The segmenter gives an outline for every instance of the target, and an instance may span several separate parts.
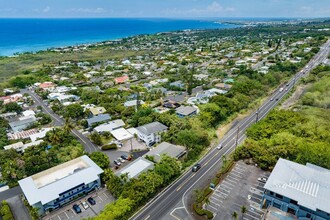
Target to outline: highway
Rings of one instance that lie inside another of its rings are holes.
[[[54,122],[55,125],[58,126],[64,126],[65,122],[62,118],[55,113],[54,113],[52,109],[47,106],[37,94],[33,91],[27,89],[23,89],[20,91],[23,95],[25,93],[29,94],[34,101],[37,105],[42,107],[45,113],[46,113],[51,117]],[[93,144],[90,140],[78,131],[75,129],[74,128],[71,132],[71,134],[77,138],[79,142],[83,145],[86,152],[91,153],[97,151],[99,151],[98,147]]]
[[[185,219],[193,219],[189,212],[189,208],[187,208],[186,201],[189,196],[191,196],[192,192],[197,186],[201,179],[207,179],[209,174],[215,174],[218,169],[221,165],[221,160],[223,155],[227,156],[234,151],[237,145],[243,142],[246,137],[245,134],[246,129],[258,121],[266,117],[269,112],[273,109],[294,86],[299,79],[306,76],[312,69],[324,61],[328,56],[330,48],[330,40],[322,46],[320,50],[303,69],[293,76],[286,84],[281,86],[254,112],[241,121],[227,132],[223,139],[221,139],[219,145],[221,144],[223,147],[220,151],[216,147],[209,151],[199,162],[202,166],[200,170],[194,173],[189,170],[182,174],[179,178],[160,193],[132,217],[129,219],[140,220],[156,220],[161,219],[176,208],[182,208],[186,210],[186,214]],[[181,207],[177,207],[177,203],[181,205]]]

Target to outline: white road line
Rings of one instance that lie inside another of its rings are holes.
[[[209,205],[208,203],[207,208],[211,208],[215,210],[216,213],[217,211],[219,210],[210,204]]]
[[[103,202],[103,199],[98,195],[97,197]]]
[[[216,193],[222,194],[227,197],[228,195],[228,194],[219,190],[216,190]]]
[[[259,220],[259,219],[247,213],[244,214],[254,219]]]
[[[237,181],[232,180],[227,177],[225,180],[232,183],[233,184],[237,184]]]
[[[238,170],[234,170],[234,172],[239,173],[239,174],[244,176],[246,173],[247,172],[243,172]]]
[[[232,185],[228,186],[227,183],[225,185],[224,183],[221,185],[229,189],[230,190],[234,189],[233,188]]]
[[[60,220],[61,220],[60,216],[58,214],[57,216],[59,219]]]
[[[219,199],[224,199],[227,198],[220,195],[222,194],[219,195],[215,193],[211,196],[214,197],[215,196],[221,198]]]
[[[221,203],[223,203],[223,201],[218,199],[219,198],[216,198],[212,196],[210,199],[212,199],[213,201],[213,199]]]
[[[227,184],[231,186],[233,188],[236,186],[232,183],[226,180],[225,179],[222,183],[222,186],[224,184],[228,185]]]
[[[77,215],[73,209],[70,210],[72,211],[74,215]]]
[[[229,174],[227,178],[233,179],[237,181],[236,182],[240,181],[241,180],[236,177],[233,177],[230,173],[230,176]]]
[[[238,178],[238,180],[242,179],[243,176],[233,173],[232,173],[229,175],[236,177],[234,178]]]
[[[214,205],[215,206],[220,207],[222,206],[218,203],[214,201],[210,200],[210,204]]]
[[[66,213],[65,211],[64,213],[69,220],[69,217]]]

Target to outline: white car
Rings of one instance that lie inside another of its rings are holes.
[[[83,200],[82,205],[84,209],[88,209],[89,207],[89,206],[85,200],[84,202]]]
[[[216,148],[219,150],[221,150],[223,147],[224,146],[220,145]]]
[[[257,181],[263,182],[261,183],[266,183],[267,179],[268,178],[261,177],[257,179],[259,180]]]

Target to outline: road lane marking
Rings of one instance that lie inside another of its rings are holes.
[[[178,187],[176,191],[179,191],[188,181],[196,175],[196,173],[195,173],[191,176],[189,177],[191,178],[189,178],[182,184]]]
[[[146,220],[150,218],[150,215],[149,215],[144,219]]]

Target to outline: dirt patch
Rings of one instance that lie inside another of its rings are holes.
[[[305,92],[310,86],[310,84],[306,84],[308,85],[299,85],[295,91],[288,99],[284,101],[280,107],[280,109],[288,110],[289,109],[294,106]]]

